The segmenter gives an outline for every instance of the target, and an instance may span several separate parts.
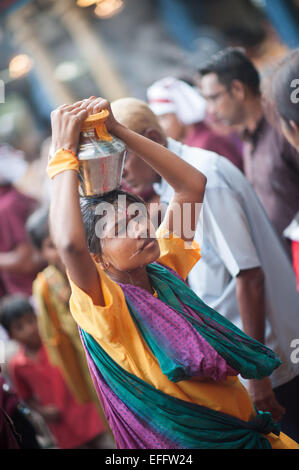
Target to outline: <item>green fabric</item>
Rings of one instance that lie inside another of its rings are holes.
[[[208,306],[179,278],[168,269],[161,265],[155,263],[147,266],[147,271],[152,285],[158,293],[159,299],[179,312],[187,319],[200,334],[226,361],[231,367],[240,373],[243,378],[249,379],[253,378],[260,379],[270,375],[274,369],[280,366],[281,362],[275,353],[264,345],[248,336],[223,316]],[[137,321],[137,315],[132,305],[128,304],[128,308],[148,345],[158,360],[163,373],[172,381],[187,379],[181,373],[179,377],[177,363],[166,356],[164,351],[159,344],[146,328]],[[184,312],[178,299],[185,305],[191,308],[198,318]]]
[[[274,423],[270,413],[258,412],[257,416],[251,422],[246,422],[226,414],[195,404],[184,401],[163,393],[144,381],[126,371],[110,358],[91,335],[81,330],[86,347],[99,373],[113,391],[137,416],[180,448],[217,449],[262,449],[271,448],[270,442],[262,435],[273,431],[279,436],[279,426]]]

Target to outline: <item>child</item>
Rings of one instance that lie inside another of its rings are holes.
[[[48,266],[43,271],[39,273],[33,284],[33,295],[39,310],[38,320],[41,337],[46,348],[51,362],[59,368],[72,393],[79,403],[94,401],[101,417],[105,423],[104,415],[98,398],[94,388],[76,323],[69,312],[70,286],[65,273],[65,268],[53,243],[49,233],[48,216],[48,208],[44,207],[39,209],[30,216],[26,226],[33,244],[47,262]],[[107,432],[106,443],[109,449],[113,445],[111,437]]]
[[[118,447],[125,448],[297,448],[296,443],[279,432],[269,413],[256,412],[246,390],[236,377],[240,373],[246,378],[260,378],[268,375],[281,363],[272,351],[247,336],[202,302],[187,286],[184,281],[190,270],[200,257],[198,247],[192,242],[194,232],[186,233],[186,226],[195,228],[198,215],[198,204],[203,202],[206,180],[201,173],[165,148],[125,128],[116,121],[106,100],[91,98],[70,106],[64,105],[52,113],[52,145],[53,157],[48,166],[48,174],[53,180],[53,195],[50,212],[51,230],[59,253],[66,266],[72,289],[70,304],[72,314],[79,325],[95,385]],[[107,108],[110,114],[106,122],[109,131],[124,141],[129,149],[142,158],[174,188],[174,197],[167,210],[166,216],[155,237],[142,201],[135,196],[116,190],[101,197],[86,197],[81,199],[81,211],[78,190],[78,162],[76,155],[81,124],[86,117]],[[133,201],[145,215],[136,217],[136,207],[131,207]],[[120,202],[119,195],[126,197],[126,205]]]
[[[31,305],[25,296],[15,295],[4,299],[0,313],[0,322],[7,331],[12,339],[16,340],[21,346],[20,351],[10,360],[9,369],[12,379],[19,395],[29,407],[41,414],[45,420],[56,441],[59,448],[100,448],[100,435],[104,432],[104,427],[101,421],[96,407],[93,403],[79,404],[74,398],[66,384],[58,368],[52,365],[49,361],[46,350],[41,341],[36,316]]]

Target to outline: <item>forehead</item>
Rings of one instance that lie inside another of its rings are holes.
[[[104,232],[106,235],[110,233],[108,232],[113,229],[117,226],[123,225],[127,225],[131,219],[135,218],[135,217],[139,219],[148,216],[148,210],[146,204],[139,202],[127,201],[125,202],[116,202],[110,205],[103,215],[102,223]]]
[[[224,89],[224,85],[220,83],[218,78],[216,74],[214,73],[210,73],[201,77],[199,85],[201,92],[203,96],[204,97],[212,95]]]

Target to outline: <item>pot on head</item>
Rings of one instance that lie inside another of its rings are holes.
[[[79,177],[81,192],[84,196],[102,195],[116,189],[120,186],[126,149],[125,143],[116,137],[109,134],[106,128],[105,122],[110,113],[106,109],[97,114],[91,115],[82,123],[81,130],[78,153],[79,164]]]

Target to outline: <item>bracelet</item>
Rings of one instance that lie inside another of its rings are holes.
[[[68,152],[72,154],[74,157],[78,158],[75,152],[74,152],[69,149],[67,149],[63,148],[59,150],[63,151]]]
[[[68,149],[61,149],[57,151],[53,157],[49,162],[47,167],[47,171],[48,175],[51,179],[58,174],[65,171],[70,170],[74,170],[78,172],[79,168],[79,162],[78,158],[75,153]]]

